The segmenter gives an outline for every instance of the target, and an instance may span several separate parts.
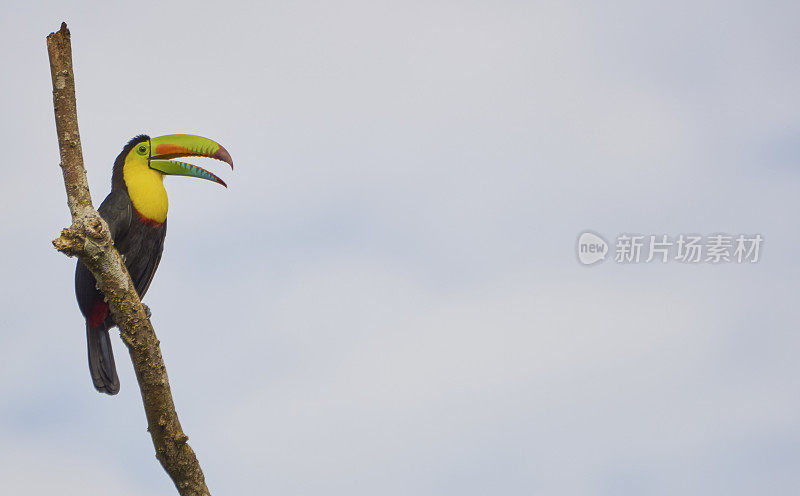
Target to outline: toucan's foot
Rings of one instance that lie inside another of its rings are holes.
[[[152,313],[149,307],[145,304],[143,304],[143,305],[147,319],[151,318],[152,314]]]

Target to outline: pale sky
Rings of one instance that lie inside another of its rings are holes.
[[[224,177],[230,188],[185,178],[166,178],[171,207],[164,256],[148,296],[180,417],[214,494],[348,495],[710,495],[790,494],[800,487],[800,406],[796,286],[800,279],[797,188],[800,151],[800,9],[796,2],[390,2],[78,2],[9,3],[0,17],[3,175],[0,274],[0,475],[4,493],[26,495],[174,495],[176,489],[156,461],[127,350],[112,331],[122,391],[113,398],[94,392],[86,363],[85,329],[73,291],[73,263],[49,244],[70,221],[58,161],[45,36],[66,20],[71,28],[83,149],[95,205],[109,192],[112,162],[127,140],[138,134],[195,133],[221,142],[235,159],[235,172],[216,161],[193,161]],[[613,240],[619,234],[761,234],[765,241],[757,264],[578,264],[575,243],[585,229]]]

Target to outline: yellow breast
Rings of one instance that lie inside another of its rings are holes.
[[[126,161],[123,170],[123,176],[134,208],[143,216],[152,221],[163,223],[166,219],[168,208],[168,199],[166,191],[163,185],[163,174],[149,167],[145,161],[134,160]]]

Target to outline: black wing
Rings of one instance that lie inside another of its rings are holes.
[[[115,245],[119,244],[124,240],[130,229],[132,215],[132,207],[129,196],[126,192],[118,190],[112,190],[97,210],[109,226]],[[76,294],[80,308],[84,316],[87,316],[93,304],[98,298],[102,301],[103,297],[97,288],[95,278],[84,264],[78,260],[76,269],[75,286]]]
[[[134,208],[128,194],[120,191],[109,195],[100,207],[98,211],[109,225],[115,246],[121,254],[139,296],[143,298],[149,287],[161,259],[166,231],[166,221],[162,224],[156,226],[144,223],[135,218]]]
[[[134,263],[126,264],[130,273],[140,298],[143,298],[149,287],[152,281],[161,259],[166,232],[166,219],[164,223],[157,227],[145,226],[146,233],[142,237],[142,248],[143,255],[139,258],[138,263]]]
[[[119,243],[129,231],[133,214],[133,209],[130,198],[126,192],[117,190],[110,193],[102,203],[98,209],[98,211],[103,218],[108,223],[115,245]]]

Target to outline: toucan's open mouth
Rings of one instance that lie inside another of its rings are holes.
[[[196,177],[209,180],[227,187],[226,183],[216,175],[200,167],[172,159],[184,157],[198,156],[216,159],[228,163],[233,170],[233,161],[226,149],[219,144],[209,139],[193,135],[179,134],[173,134],[150,139],[150,155],[149,166],[166,174]]]

